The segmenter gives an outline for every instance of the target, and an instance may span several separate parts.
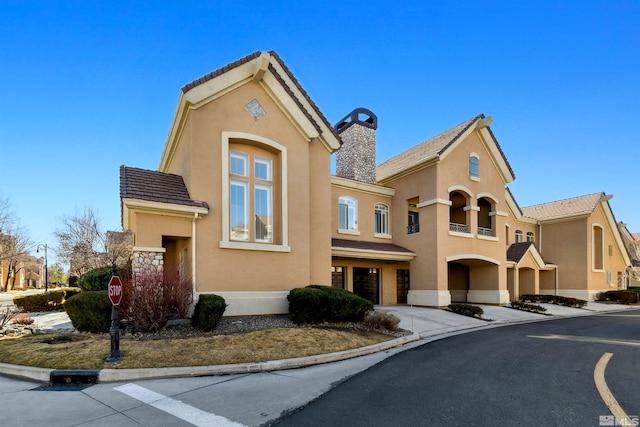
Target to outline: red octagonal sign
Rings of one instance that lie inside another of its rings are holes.
[[[120,280],[119,276],[112,276],[108,284],[108,293],[110,301],[113,305],[117,305],[121,302],[122,296],[122,289],[123,289],[121,280]]]

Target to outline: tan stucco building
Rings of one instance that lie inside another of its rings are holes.
[[[174,269],[191,278],[195,293],[221,294],[229,305],[226,316],[288,312],[286,296],[292,288],[313,284],[343,287],[380,304],[408,304],[442,307],[454,301],[505,304],[525,293],[557,293],[589,299],[599,291],[615,288],[630,263],[606,196],[601,193],[574,199],[583,209],[570,209],[563,201],[520,209],[506,185],[516,178],[489,125],[493,119],[480,114],[376,166],[375,157],[377,118],[369,109],[356,109],[332,127],[275,52],[256,52],[184,86],[157,172],[121,166],[122,228],[134,232],[133,269]],[[331,176],[331,155],[336,153],[336,176]]]

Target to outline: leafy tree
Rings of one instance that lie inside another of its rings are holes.
[[[61,283],[66,283],[67,279],[67,276],[62,265],[58,263],[54,263],[54,264],[49,266],[49,270],[48,275],[50,281],[56,283],[54,282]]]

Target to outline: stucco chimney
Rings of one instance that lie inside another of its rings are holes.
[[[363,108],[356,108],[334,126],[343,141],[343,145],[336,155],[336,176],[376,185],[376,140],[377,118],[370,110]]]

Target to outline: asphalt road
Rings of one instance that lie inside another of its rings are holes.
[[[640,310],[611,313],[478,330],[419,345],[415,344],[344,361],[291,370],[206,377],[190,377],[106,383],[77,388],[51,388],[35,382],[0,376],[0,426],[58,427],[65,426],[214,426],[227,427],[272,425],[291,426],[449,426],[453,425],[492,426],[506,425],[541,426],[585,426],[614,425],[612,413],[596,383],[597,365],[603,373],[601,380],[624,412],[632,418],[640,412],[640,393],[637,389],[640,359]]]
[[[484,330],[448,338],[409,350],[392,357],[345,381],[305,407],[283,417],[277,426],[498,426],[507,425],[530,426],[589,426],[616,425],[611,412],[597,387],[594,372],[603,355],[612,353],[604,372],[605,385],[632,422],[637,423],[640,412],[640,311],[567,319]]]

